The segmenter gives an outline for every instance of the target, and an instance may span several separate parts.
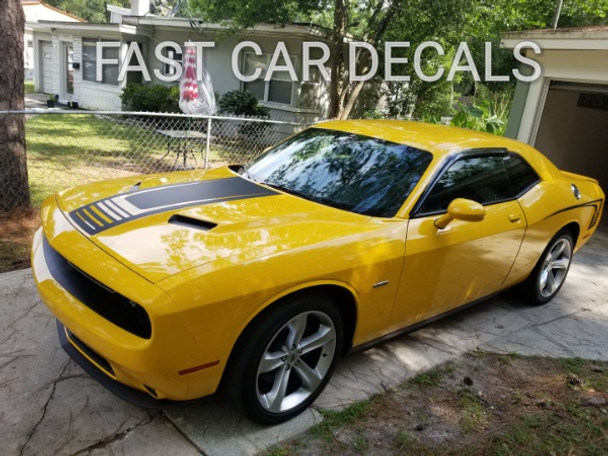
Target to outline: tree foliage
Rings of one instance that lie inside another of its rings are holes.
[[[114,0],[110,1],[102,0],[45,0],[46,3],[85,20],[92,23],[105,23],[108,19],[106,8],[106,4],[111,4],[124,7],[130,7],[131,0]]]
[[[292,0],[285,2],[266,0],[251,2],[247,0],[191,0],[192,11],[205,21],[216,22],[223,22],[235,28],[248,28],[259,22],[275,23],[278,27],[290,23],[314,21],[318,24],[328,28],[325,38],[330,40],[332,53],[331,66],[330,101],[330,117],[347,117],[351,111],[364,83],[348,83],[346,72],[344,42],[348,34],[375,45],[380,41],[390,22],[399,9],[403,0],[367,0],[363,1],[347,0]],[[357,63],[364,73],[369,64],[366,53],[359,50],[356,56]]]
[[[484,69],[484,42],[494,42],[493,64],[494,74],[507,74],[515,65],[511,52],[499,49],[499,34],[506,31],[545,28],[551,25],[556,7],[556,0],[317,0],[291,0],[286,2],[234,0],[191,0],[193,11],[206,21],[223,21],[237,28],[251,27],[258,22],[272,22],[279,26],[292,22],[312,22],[330,29],[327,36],[334,44],[332,49],[331,116],[347,116],[362,89],[363,83],[349,84],[346,80],[345,58],[342,44],[345,36],[358,40],[365,40],[377,47],[380,58],[379,76],[383,71],[383,43],[387,41],[410,41],[413,50],[404,54],[412,61],[415,45],[430,40],[440,43],[446,51],[446,56],[425,59],[428,72],[439,65],[450,66],[458,42],[467,41],[478,68]],[[434,83],[422,82],[413,77],[409,84],[389,83],[383,93],[388,101],[388,114],[392,116],[437,116],[454,114],[460,95],[475,96],[480,86],[467,75],[459,74],[453,83],[442,79]],[[558,27],[574,27],[607,24],[608,0],[565,0],[558,22]],[[487,83],[489,96],[512,90],[512,83]],[[369,62],[364,52],[356,56],[358,65],[363,73]],[[395,74],[400,74],[397,64]]]
[[[320,8],[327,8],[330,0],[289,0],[285,1],[267,0],[258,0],[254,2],[243,0],[191,0],[190,5],[201,19],[206,22],[211,21],[225,22],[229,21],[236,26],[243,27],[252,27],[258,23],[273,23],[284,25],[288,23],[308,21],[312,13]]]
[[[433,69],[440,65],[450,67],[457,45],[464,40],[469,46],[476,65],[482,75],[485,67],[485,42],[493,42],[492,66],[493,74],[507,75],[517,66],[511,51],[499,48],[500,34],[507,31],[538,29],[550,27],[555,12],[556,0],[458,0],[447,2],[436,0],[407,0],[384,37],[386,41],[410,41],[413,47],[406,55],[412,62],[414,55],[414,49],[417,44],[430,40],[439,42],[445,50],[446,56],[427,55],[425,62],[429,74],[434,74]],[[432,119],[455,115],[461,124],[486,125],[479,119],[493,119],[499,117],[503,123],[508,115],[508,109],[504,109],[505,95],[510,95],[515,85],[513,76],[509,83],[501,82],[477,83],[467,74],[458,74],[453,82],[447,82],[445,76],[437,82],[423,82],[414,77],[409,85],[398,83],[386,83],[384,92],[387,102],[387,116]],[[558,22],[558,27],[575,27],[608,24],[608,0],[565,0]],[[467,102],[464,106],[461,101],[463,97]],[[503,131],[502,127],[492,131]]]

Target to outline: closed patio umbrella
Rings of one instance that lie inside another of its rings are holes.
[[[196,60],[196,47],[186,44],[184,55],[183,71],[180,81],[180,92],[179,107],[184,113],[192,115],[198,114],[203,115],[210,115],[214,114],[216,110],[216,106],[212,83],[206,68],[203,65],[203,77],[201,81],[197,81]]]

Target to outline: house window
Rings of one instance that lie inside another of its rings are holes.
[[[310,67],[310,81],[302,81],[300,87],[300,95],[298,99],[298,107],[305,108],[319,108],[319,87],[322,76],[320,70],[316,67]]]
[[[138,71],[128,71],[126,74],[126,80],[127,84],[130,83],[143,83],[143,77],[142,72]],[[130,60],[128,64],[130,66],[137,66],[139,62],[135,53],[133,53]],[[136,42],[140,52],[141,52],[142,56],[145,56],[144,50],[144,46],[141,42]],[[133,41],[127,41],[127,45],[130,47]]]
[[[298,107],[305,108],[319,108],[320,86],[322,82],[322,74],[318,67],[314,65],[310,67],[310,81],[302,81],[300,85],[300,93],[298,99]],[[310,57],[315,60],[320,59],[323,55],[321,49],[314,47],[310,49]]]
[[[118,74],[119,68],[118,64],[114,65],[104,64],[102,68],[102,81],[97,81],[96,75],[97,55],[97,42],[102,40],[84,38],[82,42],[82,65],[83,77],[84,81],[99,82],[107,84],[118,85]],[[119,47],[106,47],[102,49],[104,59],[119,59]]]
[[[183,54],[180,52],[176,52],[176,50],[170,47],[165,47],[162,51],[164,56],[173,60],[177,62],[181,65],[183,64]],[[174,76],[177,70],[174,66],[167,64],[163,64],[163,75],[168,76]]]
[[[266,73],[271,60],[271,54],[264,54],[259,56],[252,53],[245,53],[243,61],[243,74],[250,75],[258,68],[262,70],[258,79],[250,82],[243,82],[243,88],[252,91],[260,101],[288,105],[292,105],[293,91],[294,82],[291,79],[288,72],[284,71],[274,71],[271,81],[264,81],[264,76]],[[279,65],[285,65],[284,59],[280,58],[277,63]],[[291,62],[296,61],[290,55]]]

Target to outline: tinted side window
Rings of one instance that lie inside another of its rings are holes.
[[[504,155],[489,156],[465,157],[458,160],[449,167],[435,184],[420,207],[419,212],[424,213],[431,213],[445,211],[451,201],[457,198],[465,198],[484,204],[488,204],[512,198],[509,182],[509,177],[503,162]]]
[[[519,195],[540,181],[540,179],[536,173],[524,159],[513,153],[509,153],[508,156],[504,157],[504,164],[510,179],[512,192],[514,197]]]

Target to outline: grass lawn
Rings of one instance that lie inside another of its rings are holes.
[[[316,455],[410,455],[415,456],[466,455],[513,456],[576,455],[603,456],[608,454],[608,362],[505,355],[476,351],[469,355],[418,375],[394,390],[353,405],[342,411],[322,411],[323,421],[308,431],[267,451],[265,456]]]
[[[25,81],[24,84],[24,90],[26,94],[28,94],[35,93],[34,82],[35,81]]]
[[[27,155],[31,197],[33,207],[39,207],[45,197],[65,188],[94,181],[145,173],[171,171],[175,163],[175,153],[171,152],[163,161],[162,158],[167,151],[168,138],[158,133],[154,127],[149,127],[133,121],[120,122],[90,115],[35,115],[26,120]],[[210,151],[210,161],[215,165],[228,163],[227,151],[213,146]],[[196,144],[196,164],[199,168],[203,165],[200,150],[205,144]],[[195,166],[194,160],[189,156],[186,166]],[[170,128],[165,126],[158,128]]]
[[[155,132],[98,118],[92,115],[35,115],[26,120],[26,133],[28,168],[32,205],[38,208],[45,197],[67,187],[111,177],[119,177],[145,171],[145,165],[154,166],[154,159],[161,157],[164,149],[162,140]]]
[[[175,127],[174,119],[163,125],[146,125],[142,122],[124,117],[104,118],[86,114],[78,115],[42,114],[29,116],[26,120],[26,135],[29,184],[33,211],[24,211],[14,214],[0,214],[0,273],[29,266],[29,247],[32,235],[39,224],[38,208],[46,197],[66,188],[90,182],[139,174],[170,171],[184,166],[182,159],[176,162],[176,155],[173,150],[163,159],[167,151],[168,139],[155,130]],[[248,161],[256,150],[253,143],[245,144],[234,140],[230,142],[225,138],[220,145],[212,143],[209,158],[210,166],[215,167],[233,163]],[[186,167],[203,167],[201,153],[206,144],[202,141],[194,144],[196,161],[189,155]],[[212,133],[212,141],[217,142]]]

